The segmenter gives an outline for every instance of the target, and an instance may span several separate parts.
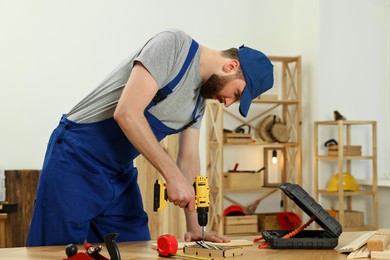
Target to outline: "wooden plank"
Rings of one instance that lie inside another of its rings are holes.
[[[355,251],[350,253],[347,257],[347,259],[354,259],[365,258],[369,258],[370,256],[370,251],[368,250],[366,245],[362,246],[362,247]]]
[[[390,259],[390,251],[388,248],[387,250],[381,251],[371,251],[370,253],[370,257],[373,259]]]
[[[345,253],[352,252],[357,250],[366,244],[369,238],[371,238],[375,233],[375,231],[370,231],[372,232],[367,232],[363,233],[353,240],[347,244],[340,248],[338,250],[339,253]]]
[[[369,251],[383,251],[386,249],[390,242],[390,236],[381,234],[376,234],[370,238],[367,242],[367,247]]]
[[[241,256],[243,255],[243,251],[241,247],[222,247],[222,250],[209,249],[203,248],[197,245],[196,246],[192,246],[186,247],[183,248],[183,252],[188,255],[194,256],[207,257],[213,258],[216,257],[223,258],[230,257]]]

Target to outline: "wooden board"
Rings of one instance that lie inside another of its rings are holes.
[[[209,249],[203,248],[197,245],[193,245],[195,246],[183,247],[183,252],[188,255],[212,258],[216,257],[217,258],[224,258],[229,257],[242,256],[243,252],[242,247],[225,247],[221,250]]]

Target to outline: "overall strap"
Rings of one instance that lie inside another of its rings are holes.
[[[186,129],[195,123],[196,123],[200,116],[200,115],[197,114],[197,113],[201,99],[202,99],[200,95],[199,94],[195,108],[193,112],[192,117],[193,118],[192,121],[191,121],[186,125],[182,128],[182,130]]]
[[[182,67],[179,72],[174,79],[165,86],[157,91],[157,92],[151,103],[148,107],[148,108],[155,105],[165,99],[168,95],[172,93],[173,90],[180,81],[187,70],[195,55],[197,51],[199,44],[194,40],[192,40],[190,48],[186,58]]]

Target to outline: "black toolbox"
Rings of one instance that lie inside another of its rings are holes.
[[[336,247],[338,243],[338,238],[342,232],[342,225],[334,218],[315,201],[303,188],[296,184],[286,183],[282,183],[278,187],[291,199],[310,217],[315,216],[314,221],[318,223],[324,230],[303,230],[291,238],[281,238],[284,236],[293,231],[294,230],[261,230],[261,233],[265,241],[269,244],[271,248],[278,249],[332,249]]]

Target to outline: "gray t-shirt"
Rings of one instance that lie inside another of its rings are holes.
[[[91,123],[101,121],[106,119],[112,117],[123,89],[128,79],[134,64],[135,60],[141,62],[157,82],[160,89],[171,81],[179,72],[186,58],[192,40],[191,37],[182,31],[176,30],[168,30],[158,34],[152,38],[143,46],[133,54],[126,59],[102,82],[67,114],[68,119],[80,123]],[[192,115],[199,95],[201,82],[199,64],[199,49],[187,70],[182,79],[167,98],[148,110],[149,112],[161,121],[167,126],[174,129],[179,129],[193,120]],[[197,122],[190,127],[200,128],[201,122],[205,109],[205,100],[201,99],[197,114],[200,116]]]

